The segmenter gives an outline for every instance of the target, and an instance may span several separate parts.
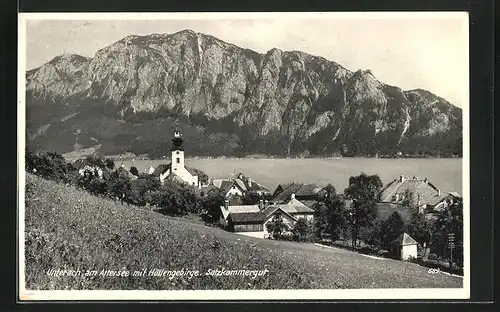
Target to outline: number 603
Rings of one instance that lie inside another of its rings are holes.
[[[430,268],[428,271],[429,274],[436,274],[440,272],[440,269],[438,268]]]

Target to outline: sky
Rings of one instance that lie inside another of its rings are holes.
[[[468,18],[466,13],[460,12],[397,13],[214,13],[126,14],[37,14],[21,14],[20,22],[25,21],[26,70],[36,68],[55,57],[64,53],[74,53],[92,58],[97,51],[129,35],[146,35],[154,33],[172,33],[185,29],[212,35],[227,42],[263,53],[274,47],[284,50],[298,50],[334,61],[352,71],[369,69],[382,82],[408,90],[420,88],[428,90],[460,107],[468,104]]]

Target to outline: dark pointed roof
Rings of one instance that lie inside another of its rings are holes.
[[[159,176],[164,173],[171,168],[171,163],[167,164],[161,164],[157,166],[152,174],[154,176]]]
[[[400,246],[417,245],[418,245],[418,241],[417,243],[410,235],[406,233],[402,233],[391,243],[396,244]]]
[[[292,194],[294,194],[299,197],[312,197],[316,195],[320,188],[315,184],[310,184],[294,183],[296,182],[289,184],[288,183],[286,188],[284,188],[282,192],[279,193],[270,201],[275,202],[282,202],[286,201],[290,199]]]

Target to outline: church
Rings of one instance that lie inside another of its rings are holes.
[[[185,167],[183,141],[181,137],[181,133],[179,131],[175,131],[171,149],[171,162],[166,165],[159,165],[152,174],[159,177],[161,183],[163,183],[166,179],[170,179],[174,181],[181,182],[194,186],[199,186],[198,177],[196,172]]]

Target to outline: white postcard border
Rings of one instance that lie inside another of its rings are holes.
[[[170,13],[18,13],[18,127],[17,131],[18,139],[18,228],[18,293],[20,302],[28,302],[34,300],[50,301],[71,300],[165,300],[173,301],[184,300],[316,300],[411,299],[468,299],[470,295],[470,209],[469,176],[470,158],[469,135],[469,85],[463,87],[463,143],[462,178],[464,205],[464,267],[463,288],[419,288],[397,289],[386,288],[380,289],[338,289],[256,290],[188,290],[184,291],[168,290],[159,291],[127,290],[26,290],[24,274],[25,266],[24,256],[25,228],[25,201],[25,100],[26,46],[26,20],[110,20],[195,19],[219,19],[223,18],[240,19],[261,19],[312,18],[317,19],[337,17],[353,19],[374,18],[395,19],[420,17],[440,19],[444,15],[455,16],[463,21],[463,28],[468,39],[469,25],[467,12],[291,12],[287,13],[273,12],[220,13],[210,12],[182,13],[172,12]],[[467,49],[467,66],[469,61],[469,53]]]

